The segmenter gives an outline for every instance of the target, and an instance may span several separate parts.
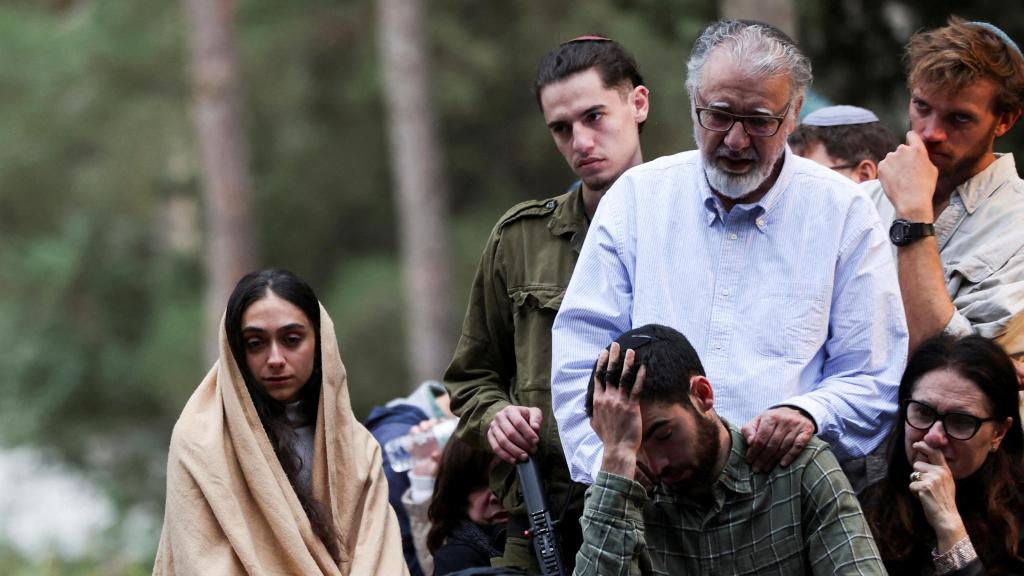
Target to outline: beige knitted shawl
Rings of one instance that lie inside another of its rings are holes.
[[[313,496],[330,515],[340,537],[341,561],[336,564],[313,530],[271,446],[228,345],[222,321],[220,340],[220,358],[193,394],[173,430],[168,461],[165,518],[153,573],[157,575],[213,574],[218,575],[407,575],[397,521],[388,501],[388,488],[382,471],[379,445],[365,428],[356,421],[351,410],[344,367],[341,361],[333,324],[325,310],[320,308],[323,381],[314,439]]]

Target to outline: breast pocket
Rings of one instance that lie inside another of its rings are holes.
[[[797,360],[807,360],[814,356],[824,342],[827,335],[830,304],[830,287],[804,283],[785,283],[770,286],[763,290],[753,322],[757,332],[756,346],[759,354],[770,357],[781,357]]]
[[[541,434],[550,443],[557,443],[557,429],[551,405],[550,385],[551,363],[551,329],[564,294],[564,288],[556,286],[531,286],[512,291],[509,295],[513,303],[513,317],[515,329],[515,348],[517,371],[512,397],[519,405],[539,407],[544,411]]]

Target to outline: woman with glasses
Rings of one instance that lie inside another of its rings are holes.
[[[900,418],[889,437],[888,477],[868,489],[862,497],[865,511],[889,573],[935,575],[1024,574],[1021,540],[1024,515],[1024,472],[1021,459],[1024,453],[1015,366],[1001,348],[990,340],[976,335],[958,339],[943,335],[925,342],[911,355],[899,389]]]

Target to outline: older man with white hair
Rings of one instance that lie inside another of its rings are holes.
[[[814,434],[829,443],[841,463],[859,461],[880,444],[896,415],[898,382],[906,360],[907,331],[895,268],[886,233],[873,206],[849,179],[790,152],[786,145],[812,78],[809,61],[787,35],[763,23],[727,20],[710,24],[696,41],[688,63],[687,82],[697,150],[664,157],[625,172],[607,194],[595,216],[553,328],[552,401],[573,479],[592,483],[601,467],[603,446],[586,419],[584,400],[593,359],[607,343],[636,325],[664,323],[688,335],[716,384],[716,404],[724,418],[739,424],[749,447],[745,456],[755,472],[791,464]]]

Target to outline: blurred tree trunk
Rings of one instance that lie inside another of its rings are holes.
[[[794,39],[798,38],[797,21],[797,13],[793,0],[719,0],[719,13],[723,19],[750,19],[762,21],[777,27]]]
[[[443,221],[447,205],[440,158],[441,144],[435,129],[434,111],[431,98],[426,18],[422,0],[378,0],[378,43],[383,65],[385,97],[393,179],[396,192],[407,323],[407,357],[414,384],[426,379],[440,379],[452,354],[451,335],[448,329],[449,311],[449,273],[447,243]]]
[[[241,102],[234,34],[235,0],[185,0],[191,46],[195,121],[201,150],[204,179],[206,250],[205,266],[207,283],[205,300],[207,325],[204,335],[204,352],[211,362],[217,358],[220,319],[230,292],[239,278],[252,269],[255,260],[250,222],[250,179],[245,135],[241,119]]]

